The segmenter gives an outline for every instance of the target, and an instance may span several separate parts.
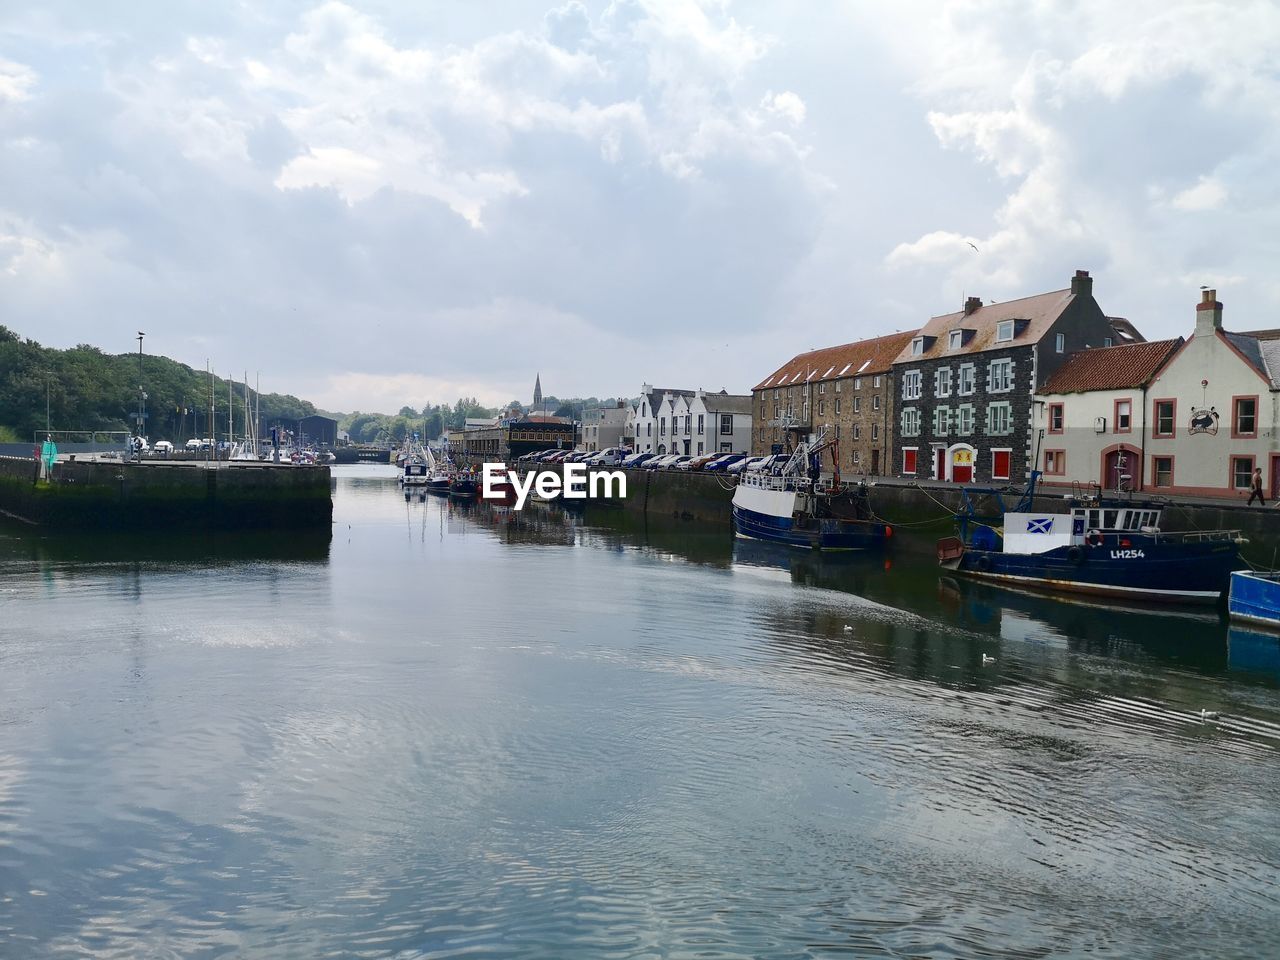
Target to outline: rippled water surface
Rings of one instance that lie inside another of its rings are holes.
[[[1253,957],[1280,956],[1280,653],[1275,639],[1231,629],[1213,613],[1163,614],[1058,601],[953,582],[898,540],[890,557],[832,561],[732,540],[727,532],[647,527],[617,513],[582,520],[536,505],[515,517],[404,497],[381,468],[338,468],[333,536],[56,538],[0,527],[0,957],[1053,957],[1073,955]]]

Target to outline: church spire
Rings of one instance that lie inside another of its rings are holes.
[[[540,371],[536,376],[533,397],[533,407],[534,411],[538,410],[542,403],[542,392],[540,384]]]

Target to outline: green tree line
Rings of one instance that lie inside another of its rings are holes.
[[[192,437],[227,434],[228,381],[214,376],[211,389],[209,374],[161,356],[144,355],[140,374],[138,353],[111,355],[84,343],[66,350],[47,348],[0,325],[0,439],[27,441],[46,427],[46,401],[49,425],[56,430],[134,430],[141,386],[147,394],[144,433],[153,441],[166,438],[179,444]],[[301,418],[317,412],[313,404],[290,395],[261,394],[249,389],[250,405],[259,408],[262,431],[277,423],[289,426]],[[232,387],[237,435],[243,431],[244,387],[238,383]],[[209,424],[211,392],[214,424]]]

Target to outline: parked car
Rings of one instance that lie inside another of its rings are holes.
[[[670,454],[660,454],[642,464],[645,469],[653,470],[658,469],[663,469],[667,463],[675,459],[676,455]]]
[[[681,466],[681,469],[692,470],[697,470],[704,469],[706,465],[716,459],[720,454],[714,454],[696,455],[686,463]]]
[[[682,465],[693,459],[692,455],[676,455],[670,459],[668,463],[661,468],[665,470],[670,470],[681,469]]]
[[[622,462],[625,457],[630,455],[631,451],[627,448],[623,447],[611,447],[603,450],[594,456],[590,462],[596,465],[616,465]]]
[[[656,456],[651,453],[646,452],[642,453],[634,453],[624,458],[622,466],[634,468],[640,467],[649,460]]]
[[[734,464],[741,461],[750,458],[745,454],[725,454],[718,457],[707,465],[704,469],[714,472],[725,471]]]
[[[741,472],[757,472],[769,468],[774,460],[774,456],[764,456],[750,459],[744,462]]]
[[[173,452],[174,448],[173,443],[167,440],[159,440],[151,447],[154,453],[167,455]]]

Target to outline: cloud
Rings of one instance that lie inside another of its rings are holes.
[[[1216,209],[1226,200],[1227,194],[1225,187],[1217,179],[1202,176],[1196,184],[1176,194],[1171,201],[1172,205],[1181,210],[1192,212]]]
[[[22,64],[0,57],[0,106],[7,102],[14,103],[28,99],[30,92],[36,85],[36,74],[32,69]]]

